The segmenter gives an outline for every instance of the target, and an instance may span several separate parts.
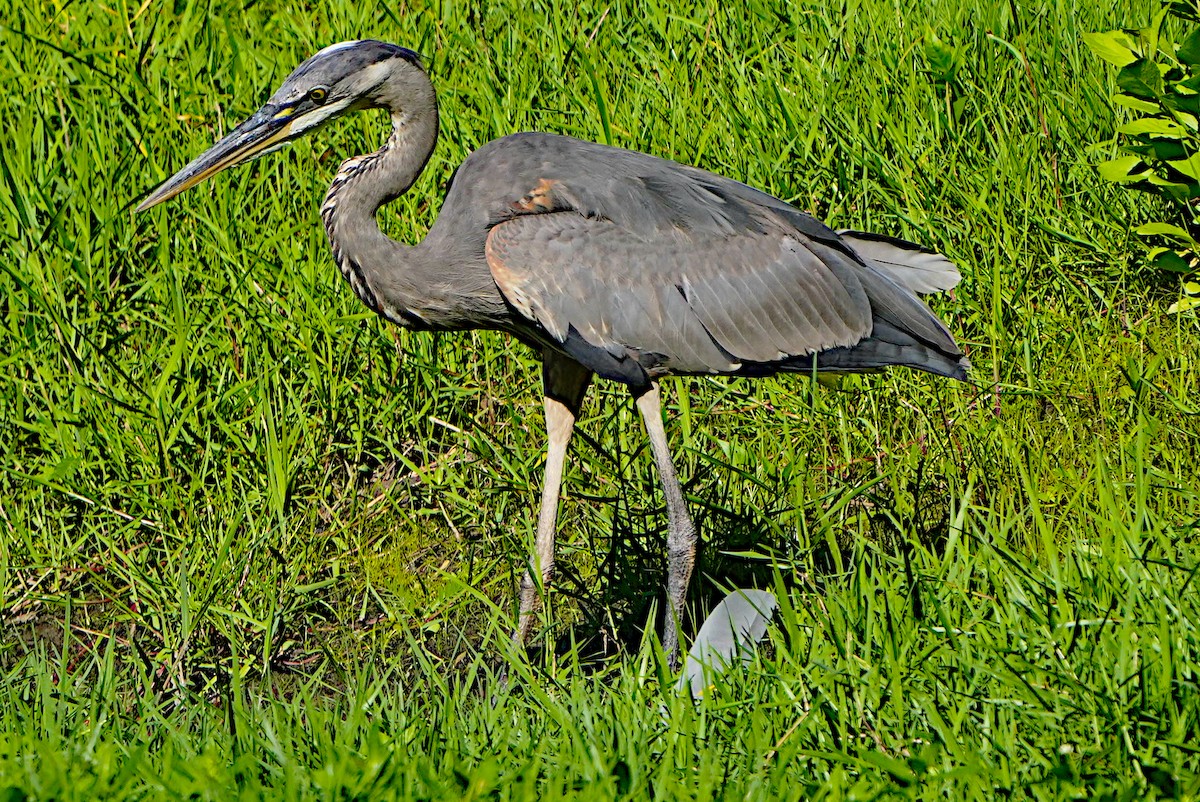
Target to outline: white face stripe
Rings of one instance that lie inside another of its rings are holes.
[[[304,114],[297,116],[288,126],[290,136],[297,136],[310,129],[321,124],[345,110],[352,102],[354,98],[346,98],[323,106],[319,106]]]

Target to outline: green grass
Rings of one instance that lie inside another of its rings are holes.
[[[1200,537],[1200,326],[1195,315],[1166,316],[1178,288],[1140,267],[1130,227],[1156,214],[1147,200],[1101,184],[1091,166],[1112,151],[1111,72],[1081,46],[1080,32],[1147,22],[1150,4],[895,2],[702,4],[502,2],[421,10],[384,3],[1,3],[0,179],[0,799],[325,798],[1200,798]],[[332,41],[369,35],[424,52],[442,100],[443,138],[423,180],[382,216],[392,235],[413,241],[432,223],[449,173],[473,147],[526,128],[568,133],[697,164],[774,192],[832,223],[908,236],[945,252],[964,267],[960,289],[932,302],[971,352],[974,386],[905,373],[849,378],[836,393],[798,379],[669,381],[669,433],[705,543],[693,597],[699,619],[725,586],[758,583],[779,589],[785,607],[761,657],[697,706],[674,695],[647,627],[659,602],[665,517],[643,431],[620,387],[594,387],[572,453],[560,526],[560,576],[530,661],[506,649],[515,578],[532,537],[543,447],[537,367],[526,350],[499,334],[415,335],[386,327],[360,306],[331,263],[316,206],[340,159],[378,146],[385,121],[366,115],[135,217],[135,201],[257,106],[297,61]]]

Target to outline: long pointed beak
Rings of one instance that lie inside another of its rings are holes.
[[[293,132],[292,108],[286,106],[281,108],[268,105],[257,112],[157,188],[136,207],[141,212],[172,198],[215,174],[235,165],[240,164],[282,146],[304,131]]]

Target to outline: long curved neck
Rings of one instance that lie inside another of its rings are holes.
[[[336,263],[360,299],[369,307],[397,324],[419,327],[435,324],[412,300],[420,297],[423,275],[437,272],[437,261],[427,248],[405,246],[380,232],[375,214],[381,206],[404,194],[420,175],[436,144],[439,126],[436,96],[428,78],[422,72],[416,80],[410,73],[401,85],[386,87],[379,102],[391,112],[393,131],[384,146],[374,153],[357,156],[343,163],[325,197],[321,211]],[[438,298],[426,298],[434,314],[442,304]]]

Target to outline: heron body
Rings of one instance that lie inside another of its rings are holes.
[[[678,653],[677,628],[695,556],[696,537],[663,431],[657,378],[683,374],[767,375],[783,371],[867,371],[900,365],[963,379],[969,364],[942,323],[916,294],[947,289],[959,280],[952,262],[908,242],[860,232],[836,232],[777,198],[730,179],[649,155],[556,135],[523,132],[492,141],[472,153],[455,173],[438,218],[420,245],[403,245],[380,232],[375,213],[414,184],[437,143],[438,113],[435,91],[414,52],[369,39],[332,45],[301,64],[259,111],[153,192],[139,207],[140,211],[168,199],[221,170],[272,150],[345,114],[365,108],[386,108],[394,130],[381,150],[343,162],[320,208],[336,262],[362,303],[396,325],[427,330],[495,329],[511,333],[541,353],[549,444],[535,552],[522,584],[516,639],[523,641],[530,627],[540,578],[544,587],[552,574],[556,512],[566,448],[587,387],[594,375],[625,383],[636,400],[662,480],[669,521],[667,611],[663,645],[673,660]]]

